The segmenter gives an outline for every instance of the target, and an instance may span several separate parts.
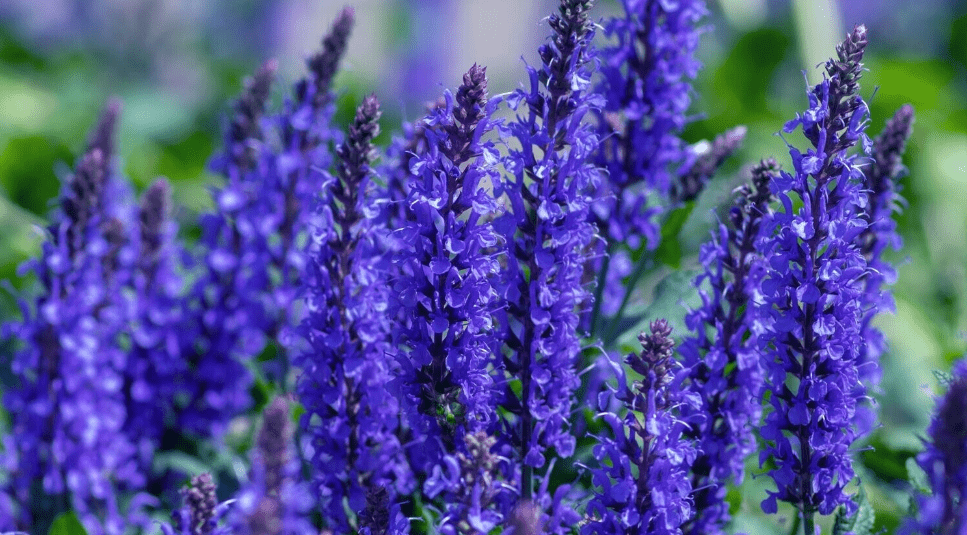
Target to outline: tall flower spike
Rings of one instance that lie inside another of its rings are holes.
[[[444,453],[454,453],[465,433],[487,428],[496,422],[496,399],[499,393],[490,371],[500,365],[493,356],[500,346],[492,319],[499,305],[493,285],[500,267],[494,252],[500,241],[492,222],[499,205],[487,185],[499,183],[498,154],[493,142],[482,138],[495,127],[490,117],[496,106],[487,103],[485,67],[472,66],[455,96],[447,90],[444,103],[425,118],[422,132],[426,150],[410,159],[404,224],[394,238],[402,245],[394,258],[399,279],[393,289],[400,295],[400,376],[396,381],[403,395],[403,410],[418,439],[413,446],[416,468],[428,473]]]
[[[529,67],[530,88],[520,88],[506,98],[516,116],[501,132],[509,147],[504,163],[508,175],[504,187],[511,211],[498,223],[508,242],[507,281],[503,292],[508,302],[505,350],[505,364],[509,379],[503,408],[517,419],[512,423],[521,466],[521,499],[537,501],[544,509],[554,502],[550,495],[538,496],[533,493],[533,472],[546,466],[546,451],[552,448],[563,458],[574,454],[575,439],[569,430],[574,394],[579,382],[575,369],[582,344],[578,334],[579,308],[590,298],[581,281],[595,235],[595,228],[588,220],[589,201],[600,172],[589,160],[599,141],[591,128],[583,120],[590,110],[600,104],[600,97],[591,92],[590,81],[594,65],[591,41],[595,31],[588,12],[593,2],[586,0],[561,0],[557,14],[548,18],[553,34],[539,50],[542,63],[538,68]],[[520,379],[520,397],[509,386]],[[544,526],[553,533],[557,527]]]
[[[813,533],[815,512],[830,515],[838,505],[850,513],[857,508],[844,489],[854,476],[850,449],[859,434],[855,420],[856,405],[866,399],[857,366],[861,354],[863,277],[870,271],[855,240],[867,226],[861,215],[867,198],[863,190],[863,174],[856,158],[846,151],[862,140],[865,149],[870,143],[864,132],[869,111],[858,93],[867,30],[858,25],[837,49],[838,58],[827,61],[825,78],[808,92],[810,108],[784,127],[787,133],[800,127],[812,146],[804,153],[790,146],[794,174],[783,172],[771,182],[781,206],[763,226],[765,233],[762,248],[771,266],[762,285],[764,307],[760,314],[767,331],[760,337],[772,410],[766,417],[761,434],[767,445],[760,453],[760,464],[770,460],[776,466],[769,472],[777,487],[762,504],[764,511],[775,514],[778,499],[791,503],[800,511],[806,533]],[[794,210],[795,200],[803,204]]]
[[[319,496],[325,525],[336,531],[348,532],[350,525],[343,503],[345,499],[352,511],[363,511],[368,491],[375,486],[386,487],[395,498],[395,486],[412,488],[395,434],[399,411],[395,398],[386,391],[392,364],[388,356],[387,288],[373,216],[378,212],[369,192],[372,182],[370,163],[375,154],[372,142],[378,133],[379,103],[372,94],[360,105],[346,141],[338,147],[337,175],[329,178],[317,209],[306,279],[306,315],[299,330],[308,347],[296,355],[295,363],[303,370],[296,390],[306,411],[301,424],[313,447],[314,486]]]
[[[290,417],[289,405],[284,398],[278,397],[265,408],[261,427],[256,437],[252,473],[250,481],[240,492],[229,523],[235,535],[308,535],[315,532],[307,519],[307,514],[312,505],[308,489],[297,480],[300,472],[299,460],[293,453],[293,428]]]
[[[627,410],[624,417],[608,412],[600,415],[613,432],[613,438],[602,436],[592,452],[598,464],[590,472],[595,491],[587,509],[589,520],[582,528],[582,535],[609,535],[617,533],[680,534],[682,525],[692,517],[691,487],[688,469],[695,458],[696,449],[683,435],[688,425],[677,416],[682,408],[697,409],[698,396],[683,389],[681,365],[674,359],[674,340],[670,337],[672,329],[664,319],[650,323],[650,334],[640,333],[641,353],[629,355],[624,362],[643,378],[629,388],[623,365],[614,363],[618,381],[616,396]]]
[[[178,345],[178,335],[182,314],[182,279],[178,272],[177,259],[183,255],[176,243],[177,228],[171,217],[171,191],[167,181],[159,177],[144,193],[138,208],[137,261],[131,281],[135,300],[134,312],[131,322],[131,346],[125,371],[123,388],[126,406],[125,432],[137,446],[139,464],[144,473],[149,473],[155,450],[159,447],[166,419],[174,415],[176,410],[174,402],[177,377],[186,371]]]
[[[683,417],[692,425],[685,435],[696,440],[699,453],[692,467],[692,482],[695,516],[682,530],[691,534],[719,534],[730,520],[729,507],[725,500],[728,482],[733,480],[737,486],[743,481],[745,460],[756,448],[755,430],[761,417],[762,367],[759,361],[758,339],[760,332],[756,312],[761,293],[760,283],[768,267],[759,253],[759,238],[762,220],[769,217],[770,203],[775,199],[770,190],[771,179],[779,174],[778,164],[772,159],[762,161],[752,170],[752,182],[738,188],[736,201],[729,213],[729,223],[721,223],[711,241],[702,246],[700,260],[705,269],[694,282],[699,289],[706,280],[709,290],[701,290],[702,305],[687,315],[686,324],[695,333],[685,339],[680,349],[684,366],[688,371],[688,388],[702,400],[696,411],[683,410]]]
[[[245,127],[229,130],[225,155],[215,159],[212,166],[228,178],[224,187],[214,193],[217,211],[202,218],[202,242],[207,273],[193,290],[195,313],[183,331],[194,379],[186,387],[190,402],[181,416],[180,428],[200,435],[221,434],[228,420],[250,401],[245,392],[252,379],[242,363],[262,353],[268,344],[277,344],[277,357],[263,364],[267,377],[287,387],[290,368],[288,352],[291,331],[297,326],[299,309],[290,305],[297,301],[307,261],[304,250],[314,202],[326,179],[323,171],[333,162],[328,143],[339,137],[329,124],[334,110],[331,82],[345,49],[354,18],[351,8],[340,12],[319,53],[307,60],[309,75],[294,86],[294,98],[286,101],[281,114],[260,119],[273,69],[270,63],[249,83],[236,111],[234,123]]]
[[[605,97],[605,106],[597,115],[597,128],[601,143],[595,154],[595,163],[606,170],[591,209],[591,217],[603,238],[588,277],[598,276],[595,299],[590,317],[592,333],[602,330],[604,318],[620,314],[630,299],[632,292],[660,239],[661,218],[670,200],[684,200],[696,195],[714,170],[711,159],[697,157],[679,136],[686,125],[693,92],[691,84],[701,66],[695,57],[702,30],[698,25],[707,13],[706,1],[620,0],[624,12],[605,23],[605,32],[617,42],[602,51],[601,81],[597,90]],[[721,137],[721,149],[740,141],[739,130],[734,130]],[[639,256],[639,266],[632,265],[632,257]]]
[[[893,215],[903,201],[899,194],[899,181],[907,173],[902,161],[907,139],[911,136],[914,119],[914,111],[911,105],[904,105],[896,112],[873,142],[872,159],[864,170],[866,188],[869,198],[862,215],[868,226],[858,237],[859,247],[871,268],[865,279],[865,299],[867,308],[863,322],[863,338],[866,342],[862,347],[858,365],[861,379],[869,387],[874,388],[878,385],[881,373],[879,360],[886,348],[886,341],[883,333],[872,324],[873,318],[880,312],[893,311],[894,305],[891,293],[885,286],[893,284],[896,278],[895,267],[882,256],[888,248],[898,251],[902,245]],[[867,428],[873,426],[874,412],[872,406],[865,406],[858,414]]]
[[[926,535],[930,534],[959,535],[967,532],[967,359],[962,358],[954,364],[947,394],[937,400],[937,409],[928,431],[929,440],[925,443],[925,450],[916,456],[917,463],[925,473],[931,495],[919,494],[914,497],[917,510],[915,517],[906,519],[897,533],[901,535]]]
[[[26,343],[10,363],[15,385],[5,390],[3,403],[10,415],[10,436],[6,438],[2,464],[8,469],[3,491],[15,507],[0,508],[0,525],[45,530],[50,518],[69,509],[74,510],[90,534],[119,533],[129,524],[148,522],[140,513],[141,497],[122,515],[117,502],[118,491],[140,488],[145,478],[134,462],[134,448],[123,430],[126,412],[122,384],[126,358],[118,343],[130,304],[122,290],[132,272],[133,257],[126,229],[119,221],[128,221],[127,190],[114,171],[113,134],[120,105],[110,102],[72,176],[63,187],[61,210],[55,214],[50,239],[42,245],[41,256],[23,267],[34,272],[40,283],[40,294],[19,299],[24,320],[3,326],[5,332]]]

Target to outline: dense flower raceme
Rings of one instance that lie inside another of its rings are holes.
[[[650,258],[649,251],[658,247],[661,216],[671,207],[695,199],[716,170],[741,145],[746,128],[739,127],[721,135],[712,143],[701,142],[689,148],[679,136],[688,121],[687,113],[692,97],[691,81],[701,67],[694,55],[702,32],[696,25],[708,13],[704,0],[669,2],[658,0],[622,0],[623,14],[606,22],[606,33],[617,41],[615,45],[604,49],[601,81],[598,88],[605,98],[606,105],[597,115],[598,132],[602,140],[594,160],[606,171],[592,206],[591,217],[603,237],[601,257],[593,261],[598,284],[589,326],[594,334],[600,334],[603,317],[621,314]],[[640,256],[635,266],[631,260],[634,255]],[[614,342],[606,334],[604,344]]]
[[[664,319],[651,322],[649,334],[642,333],[639,337],[642,347],[641,353],[628,355],[624,363],[643,377],[629,388],[623,366],[619,363],[613,363],[618,379],[616,395],[626,410],[623,416],[606,411],[601,416],[612,432],[614,437],[600,436],[593,450],[597,465],[591,469],[595,492],[587,508],[589,521],[581,531],[586,535],[608,535],[621,533],[682,534],[681,526],[693,515],[690,495],[692,491],[689,469],[696,456],[695,446],[684,435],[689,424],[679,417],[683,410],[696,411],[699,403],[699,395],[684,388],[682,383],[686,375],[674,356],[674,340],[670,337],[672,329]]]
[[[300,468],[298,458],[294,455],[293,428],[290,415],[289,403],[284,398],[276,398],[265,409],[261,427],[256,437],[251,478],[238,494],[229,516],[228,524],[232,526],[234,535],[307,535],[315,533],[307,515],[313,504],[310,491],[299,480]]]
[[[697,534],[721,533],[730,518],[728,505],[725,500],[728,482],[743,483],[745,459],[757,448],[753,430],[760,424],[763,375],[757,341],[760,333],[755,315],[761,298],[760,284],[767,267],[758,250],[760,230],[763,219],[768,217],[773,196],[770,190],[771,179],[778,174],[778,164],[773,160],[764,160],[752,170],[752,183],[738,188],[736,201],[729,213],[727,222],[720,223],[711,241],[702,246],[700,260],[705,269],[695,282],[701,289],[702,305],[688,314],[685,321],[694,334],[685,338],[680,350],[684,367],[688,370],[688,388],[702,400],[696,411],[683,411],[692,424],[686,435],[695,438],[700,452],[692,468],[693,497],[696,515],[687,525],[686,532]],[[700,286],[707,281],[707,290]]]
[[[916,495],[916,516],[906,520],[898,532],[902,535],[962,535],[967,532],[967,359],[962,358],[954,364],[946,395],[937,400],[937,409],[928,431],[928,439],[925,450],[917,456],[916,461],[926,474],[929,494]]]
[[[130,326],[131,348],[124,376],[126,411],[125,431],[131,442],[137,446],[138,461],[142,471],[150,471],[154,452],[159,448],[166,421],[173,414],[177,377],[186,370],[179,351],[178,329],[181,319],[181,300],[183,285],[178,263],[182,255],[176,239],[177,228],[171,217],[171,193],[169,184],[163,179],[157,179],[144,193],[138,206],[137,225],[137,260],[131,277],[134,299]]]
[[[808,92],[810,108],[784,127],[789,133],[800,127],[812,146],[804,153],[790,146],[794,173],[781,172],[771,183],[781,206],[763,225],[767,236],[762,247],[770,266],[762,287],[764,307],[760,314],[767,326],[760,338],[773,410],[766,417],[761,433],[766,445],[760,453],[760,463],[771,459],[775,466],[769,473],[777,487],[761,505],[766,512],[776,512],[776,500],[784,500],[799,508],[807,533],[812,532],[815,511],[828,516],[840,504],[850,513],[856,506],[844,489],[854,476],[850,448],[858,434],[853,416],[864,393],[857,370],[862,334],[862,279],[869,271],[856,240],[867,226],[861,215],[867,199],[862,187],[864,178],[856,157],[846,152],[860,140],[868,148],[869,140],[864,133],[869,109],[857,93],[867,29],[858,25],[837,49],[838,58],[827,61],[825,78]],[[801,201],[802,207],[794,208],[794,201]]]
[[[143,485],[144,477],[134,461],[135,447],[124,432],[125,414],[124,374],[128,355],[118,346],[130,305],[127,292],[122,291],[130,281],[134,259],[129,231],[122,222],[132,222],[130,194],[115,171],[114,131],[120,109],[118,102],[109,103],[72,175],[64,185],[59,211],[55,213],[49,240],[42,245],[41,257],[23,266],[35,274],[41,286],[31,305],[22,297],[23,321],[7,325],[5,331],[25,343],[13,359],[12,370],[16,382],[5,389],[4,406],[11,417],[10,435],[4,438],[3,466],[8,469],[0,496],[0,526],[44,526],[56,514],[72,507],[92,534],[121,533],[126,523],[144,523],[139,511],[145,502],[142,496],[127,505],[118,503],[118,491]]]
[[[354,22],[353,10],[343,9],[323,43],[323,49],[308,60],[309,76],[296,84],[293,95],[280,114],[268,117],[263,114],[276,67],[270,62],[249,83],[235,110],[227,134],[225,152],[213,160],[213,169],[225,176],[227,182],[213,193],[217,211],[201,218],[204,274],[194,287],[193,312],[184,328],[185,348],[193,371],[185,388],[190,400],[180,416],[180,428],[204,436],[221,434],[227,421],[245,408],[251,376],[243,364],[263,351],[268,341],[279,341],[296,320],[297,307],[293,307],[306,263],[303,240],[310,216],[310,205],[325,180],[322,172],[331,162],[328,144],[336,135],[329,123],[334,109],[330,87]],[[288,363],[284,354],[274,361],[273,378],[284,385]]]
[[[410,157],[405,214],[406,220],[395,235],[401,246],[395,257],[397,279],[393,291],[399,295],[399,340],[403,348],[399,356],[401,371],[398,381],[411,430],[416,436],[412,447],[420,452],[415,466],[428,473],[431,465],[441,462],[440,453],[454,453],[464,433],[495,426],[498,391],[491,371],[497,364],[493,356],[500,346],[491,317],[499,304],[493,284],[499,268],[495,252],[500,241],[491,221],[499,208],[490,187],[499,181],[497,150],[492,141],[482,139],[495,126],[490,118],[495,106],[487,103],[485,68],[475,65],[469,70],[455,96],[447,91],[444,105],[436,108],[425,118],[422,132],[425,150]]]
[[[896,281],[896,269],[883,256],[886,249],[899,250],[902,245],[893,216],[902,200],[899,194],[899,180],[907,173],[901,159],[911,132],[915,113],[911,105],[905,105],[899,109],[873,141],[871,160],[864,168],[865,184],[869,199],[862,215],[868,226],[858,238],[861,252],[868,262],[870,269],[864,280],[864,298],[867,306],[862,325],[864,342],[858,361],[860,377],[869,388],[878,386],[881,373],[879,361],[887,346],[882,332],[872,324],[873,318],[881,312],[894,310],[892,295],[885,286]],[[864,429],[869,430],[874,425],[875,411],[871,404],[863,404],[858,412],[857,420]]]
[[[310,247],[311,258],[306,275],[306,315],[300,330],[308,346],[294,360],[302,371],[297,390],[306,412],[301,423],[311,442],[315,490],[320,494],[324,520],[334,530],[348,531],[350,523],[346,507],[355,513],[363,510],[369,488],[396,485],[402,490],[413,488],[395,431],[399,427],[399,405],[386,388],[394,368],[389,352],[388,284],[384,263],[379,253],[379,236],[373,220],[379,212],[375,206],[370,163],[374,155],[373,139],[378,133],[379,106],[375,96],[369,96],[358,109],[346,141],[337,148],[336,176],[329,177],[318,205]]]
[[[503,409],[517,417],[514,434],[522,465],[521,494],[526,500],[532,497],[532,471],[546,466],[548,450],[553,448],[564,459],[574,454],[575,439],[569,430],[574,393],[579,381],[575,370],[581,345],[578,333],[579,307],[590,299],[581,281],[596,232],[588,217],[589,206],[599,173],[589,159],[599,140],[584,118],[592,108],[601,105],[600,97],[590,91],[593,62],[591,43],[594,31],[588,12],[592,2],[585,0],[561,0],[559,13],[548,18],[554,34],[540,49],[541,64],[538,68],[528,67],[531,83],[506,97],[516,116],[501,132],[509,147],[504,163],[507,174],[504,190],[511,210],[498,223],[508,242],[507,284],[503,291],[508,304],[508,317],[505,367],[510,377],[520,379],[520,398],[508,386]],[[543,528],[553,534],[563,529],[570,515],[559,511],[552,515]],[[550,496],[536,496],[542,507],[552,501]],[[559,488],[553,501],[559,503],[565,487]]]

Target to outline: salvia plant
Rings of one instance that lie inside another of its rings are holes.
[[[474,64],[415,121],[399,125],[387,148],[377,144],[386,125],[376,95],[362,97],[345,129],[334,118],[338,93],[333,85],[356,18],[352,8],[342,9],[300,79],[277,99],[276,62],[268,61],[248,80],[227,118],[223,146],[211,160],[213,208],[198,219],[199,239],[180,238],[169,183],[161,177],[137,197],[122,176],[115,141],[121,105],[111,100],[62,186],[38,257],[23,266],[36,283],[18,294],[23,317],[2,326],[17,350],[3,362],[5,423],[0,458],[0,531],[124,533],[216,534],[690,535],[734,533],[737,504],[747,494],[767,514],[785,514],[794,533],[871,534],[874,520],[855,464],[877,422],[881,358],[889,348],[875,318],[894,307],[890,289],[898,275],[889,258],[903,245],[894,220],[915,111],[905,105],[871,138],[870,113],[860,84],[869,34],[862,24],[850,31],[806,93],[805,109],[780,129],[789,158],[765,158],[747,167],[698,252],[699,270],[684,279],[695,298],[676,318],[641,316],[641,282],[665,261],[660,253],[726,160],[739,149],[749,129],[738,124],[710,141],[686,142],[706,6],[702,0],[621,0],[617,16],[601,19],[592,0],[562,0],[546,20],[550,33],[516,89],[490,87],[485,66]],[[902,533],[967,535],[967,364],[956,363],[910,471],[917,475]],[[630,333],[640,345],[622,345]]]

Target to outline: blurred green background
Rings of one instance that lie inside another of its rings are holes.
[[[938,386],[932,370],[943,370],[967,348],[967,23],[967,0],[911,2],[900,0],[713,0],[699,54],[705,66],[697,81],[693,108],[696,118],[684,134],[689,141],[703,140],[740,123],[749,127],[745,146],[704,194],[679,237],[687,265],[694,266],[697,247],[706,239],[714,208],[724,202],[749,165],[767,155],[788,163],[784,143],[775,133],[805,105],[803,69],[812,83],[819,79],[819,65],[854,23],[867,23],[871,32],[862,91],[871,105],[873,135],[902,103],[913,103],[918,117],[906,159],[910,172],[901,185],[907,203],[898,221],[906,245],[892,257],[901,266],[895,292],[897,311],[879,322],[890,340],[880,401],[883,427],[874,433],[860,472],[879,514],[878,525],[891,528],[906,508],[907,459],[918,450]],[[239,0],[204,2],[181,0],[4,0],[0,5],[0,280],[17,288],[31,283],[16,276],[16,266],[39,251],[42,223],[101,106],[111,94],[124,100],[119,147],[124,173],[140,190],[159,174],[172,179],[183,234],[190,237],[197,214],[209,206],[207,187],[218,180],[206,170],[208,158],[219,147],[226,113],[245,76],[267,58],[279,58],[282,71],[274,99],[281,100],[341,4],[327,1]],[[522,78],[524,61],[536,62],[536,46],[547,32],[540,20],[554,9],[555,0],[361,0],[356,3],[358,24],[337,88],[341,93],[337,120],[345,122],[362,95],[375,90],[384,104],[384,142],[403,120],[417,119],[423,106],[476,61],[488,65],[491,93],[509,92]],[[758,513],[758,493],[747,492],[744,500],[734,495],[739,527],[754,532],[774,531],[773,523]],[[19,314],[10,292],[0,292],[0,319],[9,320]],[[597,9],[601,17],[618,9],[616,2],[601,0]],[[769,478],[757,478],[750,485],[763,487]]]

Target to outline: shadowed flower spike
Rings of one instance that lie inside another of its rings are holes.
[[[756,313],[761,297],[761,281],[768,267],[759,252],[761,222],[770,215],[770,203],[775,199],[770,190],[771,180],[779,174],[778,164],[772,159],[760,162],[752,171],[752,182],[737,189],[736,201],[729,214],[729,223],[720,223],[711,241],[702,246],[700,260],[705,269],[695,282],[700,289],[707,280],[708,290],[700,290],[703,305],[687,314],[686,323],[695,334],[686,338],[681,347],[683,365],[688,371],[689,389],[702,401],[696,411],[683,410],[683,417],[692,425],[685,435],[695,439],[700,452],[692,467],[692,482],[695,516],[682,531],[693,535],[720,534],[730,519],[729,505],[725,500],[728,483],[742,484],[745,460],[756,448],[754,430],[760,423],[763,371],[759,359],[758,339],[761,330]]]
[[[216,497],[216,487],[210,473],[204,473],[192,478],[189,484],[180,491],[184,503],[182,508],[172,513],[172,525],[161,524],[162,535],[232,535],[233,531],[227,526],[219,526],[219,522],[229,511],[233,501],[229,501],[219,504]]]
[[[496,444],[496,438],[482,431],[464,435],[463,451],[445,458],[444,462],[434,466],[434,471],[424,484],[424,493],[429,498],[443,497],[444,505],[436,531],[443,535],[489,534],[503,519],[500,513],[494,510],[494,502],[502,487],[499,474],[499,464],[501,460],[492,450]]]
[[[308,513],[313,504],[309,490],[298,481],[300,470],[298,458],[294,455],[293,429],[288,403],[280,397],[272,401],[265,409],[261,428],[257,434],[251,479],[238,495],[229,524],[233,526],[232,535],[311,535],[315,530],[307,520]]]
[[[188,355],[193,378],[183,387],[190,400],[180,416],[179,428],[203,436],[222,434],[228,421],[248,404],[247,389],[252,380],[243,363],[262,353],[268,344],[279,344],[276,358],[262,364],[267,377],[288,387],[290,331],[298,324],[300,309],[295,307],[307,261],[304,250],[314,202],[327,179],[322,171],[333,162],[328,143],[339,136],[329,125],[334,108],[330,86],[354,21],[351,9],[343,9],[323,43],[323,50],[308,60],[309,75],[294,86],[294,98],[286,101],[282,113],[262,118],[275,66],[270,61],[246,86],[227,132],[225,154],[213,160],[213,168],[228,179],[223,187],[213,193],[217,212],[203,216],[201,242],[206,273],[193,289],[193,314],[186,322],[183,345]]]
[[[630,354],[624,362],[643,378],[629,387],[622,365],[614,363],[618,381],[616,396],[627,410],[624,416],[608,412],[600,415],[613,432],[613,437],[601,436],[593,450],[596,466],[591,468],[591,479],[595,489],[587,510],[589,521],[582,529],[582,535],[609,535],[617,533],[680,534],[682,525],[692,516],[691,487],[688,469],[696,455],[694,445],[682,436],[688,425],[677,416],[683,408],[697,410],[698,396],[683,389],[681,367],[674,357],[674,340],[670,337],[672,329],[664,319],[650,323],[650,334],[641,333],[639,337],[642,347],[641,354]]]
[[[865,279],[865,299],[867,308],[863,322],[863,338],[866,342],[861,349],[858,365],[861,380],[870,388],[877,388],[881,374],[880,357],[886,349],[886,341],[882,332],[871,323],[873,319],[879,312],[891,312],[895,309],[892,296],[887,286],[896,282],[896,272],[894,266],[882,256],[888,248],[898,252],[903,243],[897,231],[894,216],[903,200],[899,194],[899,181],[907,172],[901,161],[907,140],[913,132],[914,112],[912,105],[904,105],[896,112],[873,142],[872,158],[864,169],[868,201],[861,215],[869,226],[857,237],[861,252],[869,264],[870,270]],[[872,405],[864,404],[863,411],[857,413],[866,421],[862,425],[871,428],[875,415]]]
[[[409,533],[409,519],[402,514],[399,504],[390,503],[390,496],[385,487],[371,486],[367,495],[366,507],[359,515],[359,535],[405,535]]]
[[[337,16],[329,32],[323,40],[322,49],[308,60],[308,67],[313,76],[314,93],[313,108],[321,109],[330,103],[331,97],[330,91],[333,78],[338,70],[338,65],[345,53],[350,35],[355,24],[355,10],[350,7],[344,7]]]
[[[11,360],[12,386],[4,391],[3,405],[11,421],[1,463],[7,473],[0,503],[0,525],[45,531],[53,516],[72,509],[91,535],[121,533],[128,524],[146,527],[147,519],[139,513],[146,500],[140,497],[122,512],[117,500],[118,491],[141,488],[145,477],[134,461],[135,450],[124,431],[126,407],[122,388],[127,356],[118,343],[131,304],[122,289],[129,283],[135,256],[127,229],[120,221],[133,221],[127,202],[131,196],[115,172],[114,130],[120,108],[116,100],[108,104],[84,154],[62,190],[61,211],[55,213],[49,240],[42,244],[40,257],[22,266],[22,272],[33,270],[41,286],[38,295],[19,297],[24,320],[3,326],[5,333],[25,342]]]
[[[867,29],[858,25],[837,48],[837,58],[827,61],[824,79],[808,92],[810,108],[785,126],[786,133],[801,128],[811,147],[804,153],[790,146],[794,173],[781,172],[771,183],[781,207],[763,223],[764,237],[760,250],[769,258],[769,269],[762,285],[763,307],[758,314],[766,330],[760,337],[772,411],[766,416],[761,435],[766,444],[760,455],[760,463],[775,463],[769,473],[777,487],[761,505],[768,514],[777,512],[777,500],[789,502],[799,510],[806,533],[813,533],[815,512],[828,516],[840,505],[849,514],[857,508],[845,489],[854,476],[850,448],[861,432],[855,420],[857,405],[867,400],[858,369],[862,334],[864,277],[870,272],[856,239],[868,226],[862,215],[867,200],[860,160],[846,151],[861,141],[865,150],[870,144],[864,132],[869,109],[858,93]]]
[[[590,297],[581,281],[596,233],[588,218],[589,203],[600,173],[589,160],[599,140],[584,119],[591,109],[601,105],[600,97],[591,92],[590,81],[595,62],[591,42],[595,31],[588,12],[593,2],[586,0],[561,0],[557,13],[548,19],[553,35],[539,50],[542,64],[528,69],[531,87],[522,87],[505,98],[517,115],[500,133],[509,148],[504,163],[508,175],[504,187],[511,211],[497,223],[508,243],[505,296],[508,304],[505,361],[510,385],[520,383],[519,396],[508,386],[503,408],[515,417],[515,444],[521,465],[521,498],[534,501],[546,511],[552,502],[561,503],[549,494],[541,496],[533,494],[533,471],[547,466],[547,451],[553,448],[564,459],[574,454],[575,438],[569,430],[575,390],[579,383],[576,371],[581,344],[578,332],[579,309]],[[556,525],[545,526],[548,531],[556,532]]]
[[[493,285],[500,267],[495,252],[501,239],[493,227],[493,216],[500,210],[489,187],[499,183],[498,154],[493,142],[483,138],[495,127],[490,117],[497,103],[488,103],[485,67],[474,65],[464,76],[464,81],[454,96],[447,90],[444,105],[434,109],[425,119],[422,132],[426,150],[410,157],[404,225],[394,234],[401,247],[394,257],[395,270],[401,274],[393,289],[398,292],[401,324],[398,385],[403,396],[403,409],[411,428],[421,437],[412,447],[420,453],[413,464],[427,474],[445,453],[454,453],[464,434],[495,425],[497,389],[491,371],[500,365],[493,356],[500,347],[492,319],[499,305]]]
[[[370,163],[375,154],[372,142],[379,131],[379,102],[370,94],[359,107],[346,140],[337,149],[337,175],[328,178],[315,214],[316,222],[311,231],[310,259],[306,272],[306,315],[299,330],[308,347],[295,355],[295,363],[303,370],[296,389],[306,412],[300,422],[312,446],[313,486],[321,502],[323,520],[330,529],[348,533],[350,523],[343,500],[352,511],[362,511],[370,488],[384,486],[395,500],[395,483],[403,488],[412,487],[395,433],[399,411],[395,398],[386,391],[392,363],[388,355],[387,287],[373,218],[378,212],[369,193],[372,185]]]
[[[720,135],[710,144],[702,142],[691,150],[696,151],[695,160],[685,173],[678,177],[676,182],[672,185],[670,195],[673,203],[677,203],[694,200],[704,188],[706,184],[718,169],[735,151],[739,149],[745,137],[747,130],[746,126],[739,126]]]
[[[138,256],[131,282],[136,300],[131,326],[131,346],[125,373],[123,390],[126,397],[126,411],[125,432],[137,447],[141,469],[148,473],[165,427],[165,419],[175,413],[174,401],[178,375],[186,372],[178,345],[178,329],[182,316],[182,281],[176,260],[183,254],[176,242],[177,227],[171,217],[171,189],[166,179],[158,178],[143,194],[138,211]]]
[[[925,473],[930,495],[919,494],[915,497],[916,517],[906,519],[897,533],[901,535],[962,535],[967,532],[967,359],[961,358],[954,365],[947,393],[937,401],[937,409],[928,431],[928,438],[924,451],[916,456],[917,463]]]

